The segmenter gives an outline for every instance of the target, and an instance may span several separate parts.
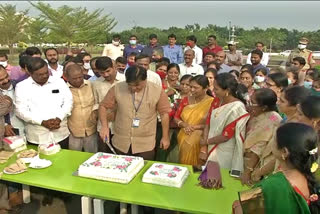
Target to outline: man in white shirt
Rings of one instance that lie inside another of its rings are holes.
[[[203,57],[203,53],[202,49],[201,49],[196,45],[197,41],[197,38],[193,35],[189,36],[188,36],[186,40],[187,40],[185,50],[184,48],[184,53],[186,50],[190,50],[190,49],[194,50],[195,54],[195,56],[193,60],[193,63],[197,64],[201,64],[202,62]]]
[[[149,56],[144,54],[139,54],[141,55],[136,56],[135,60],[135,64],[144,68],[147,70],[147,81],[153,82],[154,83],[162,87],[162,82],[160,76],[156,73],[150,70],[149,67],[151,60]]]
[[[264,53],[263,54],[263,55],[260,63],[264,66],[266,67],[268,65],[269,59],[269,53],[266,53],[264,52],[263,51],[264,45],[262,42],[256,42],[255,46],[257,47],[255,48],[261,51]],[[246,65],[247,64],[252,64],[251,59],[251,52],[250,52],[247,57]]]
[[[179,64],[180,70],[180,78],[186,74],[189,74],[193,76],[199,75],[203,75],[204,73],[203,67],[202,66],[197,64],[193,62],[193,60],[195,56],[195,54],[194,50],[188,49],[190,50],[186,50],[184,54],[184,63]]]
[[[42,59],[37,57],[31,59],[27,67],[30,77],[16,85],[16,115],[25,122],[25,130],[27,141],[34,144],[42,144],[59,143],[62,148],[68,149],[68,137],[70,133],[67,124],[67,118],[71,113],[73,101],[71,91],[62,79],[49,76],[48,67],[47,63]]]
[[[48,63],[48,69],[52,76],[56,78],[61,78],[63,74],[63,66],[58,63],[59,55],[58,56],[58,51],[54,48],[47,48],[44,53],[47,61]]]
[[[103,51],[102,56],[107,56],[111,58],[112,60],[116,60],[117,57],[122,56],[123,56],[124,45],[122,45],[120,40],[121,38],[119,34],[115,34],[117,35],[113,35],[112,43],[106,44]]]

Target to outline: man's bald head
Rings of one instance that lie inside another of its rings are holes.
[[[69,64],[66,68],[66,76],[69,77],[70,77],[75,74],[79,72],[82,73],[81,66],[77,64]]]
[[[68,81],[70,85],[76,88],[80,88],[82,84],[83,86],[84,80],[84,76],[80,65],[76,64],[70,64],[66,69],[66,76]]]

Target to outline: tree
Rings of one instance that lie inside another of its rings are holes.
[[[13,44],[18,43],[19,41],[24,39],[26,35],[25,33],[25,29],[28,24],[28,20],[29,18],[27,16],[28,10],[26,10],[18,12],[16,10],[16,6],[10,5],[11,4],[7,4],[3,5],[0,5],[0,41],[2,44],[6,44],[9,46],[10,54],[13,53]]]
[[[48,25],[46,21],[38,17],[36,18],[30,18],[30,23],[27,28],[26,31],[29,42],[33,43],[35,45],[37,44],[46,42],[48,39],[48,30],[47,25]]]
[[[29,3],[41,12],[40,17],[48,22],[49,36],[52,40],[58,43],[67,43],[69,47],[72,42],[80,42],[92,44],[102,43],[106,39],[107,33],[112,30],[117,23],[114,18],[111,18],[110,15],[101,16],[103,9],[97,9],[92,12],[88,12],[86,8],[72,8],[65,5],[55,9],[48,4],[42,2],[38,2],[37,4],[31,2]]]

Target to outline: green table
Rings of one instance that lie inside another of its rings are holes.
[[[68,150],[61,150],[61,152],[51,156],[47,156],[41,155],[41,158],[49,159],[53,162],[52,166],[44,169],[34,169],[28,168],[27,172],[16,175],[9,175],[3,174],[2,179],[8,181],[49,189],[80,195],[91,198],[116,201],[126,203],[179,211],[191,213],[231,213],[231,206],[233,201],[237,199],[237,192],[248,189],[242,186],[239,181],[229,176],[227,170],[222,169],[223,184],[224,188],[219,190],[210,190],[204,189],[197,185],[199,173],[191,173],[182,188],[176,188],[144,183],[142,181],[142,177],[145,171],[152,165],[153,161],[148,161],[146,165],[132,181],[128,184],[122,184],[96,180],[71,175],[78,169],[79,165],[93,155],[92,153],[81,152]],[[5,164],[0,165],[1,170],[7,165],[15,161],[16,155]],[[191,166],[188,166],[191,172],[192,172]]]

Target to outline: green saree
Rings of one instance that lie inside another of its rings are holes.
[[[282,173],[279,172],[266,178],[256,185],[254,187],[251,191],[253,193],[248,192],[239,194],[241,203],[243,211],[243,213],[251,213],[282,214],[288,213],[293,214],[310,214],[310,210],[306,201],[301,195],[297,193]],[[262,194],[257,193],[259,189],[262,190]],[[255,202],[256,206],[252,206],[252,200]],[[261,209],[261,205],[263,203],[264,209]],[[247,196],[251,194],[252,198]],[[242,201],[241,199],[246,199]]]

